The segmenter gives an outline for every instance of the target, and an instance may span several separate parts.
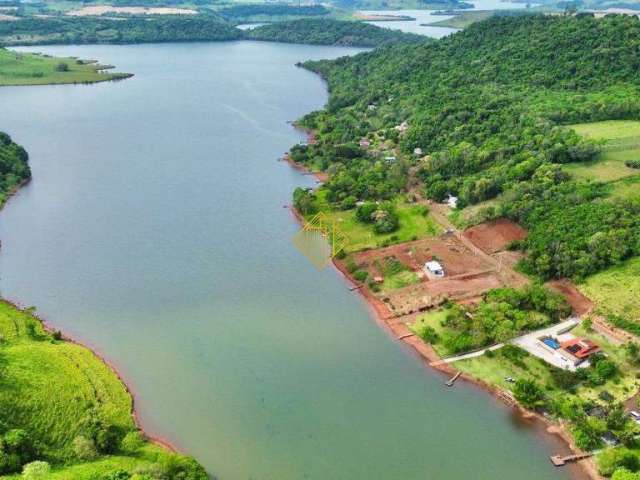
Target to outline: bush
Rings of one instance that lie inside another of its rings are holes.
[[[25,465],[23,469],[22,476],[25,480],[34,480],[43,479],[47,478],[51,470],[50,466],[47,462],[43,461],[35,461]]]
[[[359,282],[365,282],[368,276],[368,272],[364,270],[358,270],[353,273],[353,275],[354,279]]]
[[[133,431],[128,433],[127,433],[120,443],[120,448],[123,452],[130,453],[134,453],[143,446],[145,442],[144,439],[139,431]]]
[[[630,168],[636,169],[640,169],[640,160],[627,160],[626,162],[625,160],[625,165]]]
[[[435,344],[439,340],[439,336],[433,327],[429,326],[426,326],[422,329],[420,337],[427,343],[431,344]]]
[[[615,449],[605,449],[598,457],[598,469],[601,474],[605,476],[610,476],[618,469],[623,468],[634,473],[640,469],[640,463],[636,454],[632,451],[626,448],[617,448]]]
[[[60,62],[56,65],[55,70],[58,72],[68,72],[69,70],[69,65],[63,62]]]
[[[526,379],[520,379],[516,381],[513,392],[516,399],[525,407],[533,409],[543,406],[545,402],[545,397],[542,389],[535,381]]]
[[[365,223],[373,223],[374,219],[373,215],[379,207],[373,202],[366,202],[356,208],[356,218],[358,222]]]
[[[86,436],[78,435],[73,441],[73,449],[74,453],[78,459],[83,461],[92,460],[97,457],[97,449],[95,444],[93,440],[85,437]]]
[[[399,227],[399,218],[394,208],[390,205],[387,205],[382,208],[374,212],[375,223],[374,224],[374,232],[377,234],[384,234],[396,231]]]

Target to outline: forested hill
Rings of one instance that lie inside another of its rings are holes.
[[[306,62],[305,66],[327,78],[331,93],[327,110],[306,116],[300,123],[318,132],[318,144],[294,150],[294,159],[332,172],[330,180],[322,187],[336,207],[358,200],[391,198],[406,189],[409,170],[417,170],[425,196],[441,201],[449,194],[459,196],[461,206],[497,199],[485,216],[507,215],[532,230],[522,247],[528,254],[525,268],[544,277],[583,276],[633,254],[640,254],[640,205],[600,201],[606,193],[598,183],[584,185],[569,177],[559,165],[593,159],[599,148],[562,124],[605,119],[640,119],[640,20],[634,16],[545,16],[493,17],[437,42],[400,45],[333,61]],[[354,145],[363,135],[383,145],[387,152],[398,148],[403,158],[387,166],[376,157],[344,146]],[[425,154],[412,154],[417,147]]]
[[[291,43],[368,47],[375,47],[386,46],[399,43],[422,43],[430,41],[426,37],[422,36],[379,27],[361,22],[343,21],[328,19],[301,19],[284,22],[280,22],[264,25],[248,31],[246,37],[250,39]]]
[[[242,37],[242,32],[215,15],[182,16],[123,17],[119,18],[87,17],[58,17],[42,18],[26,17],[18,20],[0,22],[0,46],[24,45],[62,44],[112,43],[119,44],[161,42],[235,40]]]
[[[20,146],[13,142],[7,134],[0,132],[0,207],[2,206],[10,194],[22,183],[29,179],[31,175],[28,163],[28,156],[26,151]]]

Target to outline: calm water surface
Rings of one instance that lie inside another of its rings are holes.
[[[1,127],[29,150],[34,179],[0,214],[0,265],[2,294],[38,309],[51,323],[88,343],[114,362],[134,389],[142,421],[150,433],[164,437],[196,457],[219,479],[346,479],[350,480],[473,479],[512,478],[538,480],[565,478],[567,471],[554,470],[546,456],[559,447],[544,443],[483,392],[462,383],[449,390],[404,347],[375,325],[364,304],[330,268],[319,273],[290,243],[297,226],[285,205],[295,187],[313,182],[275,159],[302,137],[285,122],[322,106],[327,96],[320,78],[293,66],[296,61],[353,54],[356,50],[249,42],[235,43],[60,47],[38,48],[48,53],[99,59],[137,75],[128,81],[88,86],[50,86],[0,89]]]
[[[427,25],[429,24],[448,19],[453,17],[450,15],[434,15],[435,11],[429,10],[392,10],[390,11],[381,10],[377,11],[362,11],[368,14],[410,16],[416,20],[398,21],[378,21],[366,22],[385,28],[401,30],[405,32],[413,33],[423,35],[434,38],[442,38],[458,31],[454,28]],[[484,10],[511,10],[527,8],[527,3],[519,3],[497,0],[477,0],[468,2],[474,5],[473,9],[468,9],[463,11]]]

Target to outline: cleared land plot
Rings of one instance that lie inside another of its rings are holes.
[[[435,223],[423,206],[400,203],[396,207],[400,225],[397,231],[387,234],[376,234],[371,224],[365,224],[356,220],[355,210],[341,211],[335,211],[322,209],[326,216],[334,221],[337,227],[347,239],[346,252],[355,252],[367,249],[377,248],[387,244],[392,244],[406,242],[437,234],[437,228]]]
[[[595,302],[599,310],[606,314],[618,315],[634,322],[640,322],[640,258],[633,258],[618,266],[612,267],[587,278],[585,282],[578,287],[581,292]]]
[[[394,315],[403,315],[416,312],[441,303],[445,298],[462,299],[478,296],[490,289],[500,287],[503,283],[493,270],[493,265],[483,257],[474,253],[453,235],[444,235],[438,238],[428,238],[400,245],[356,253],[350,258],[359,268],[367,272],[369,278],[381,277],[384,281],[380,295]],[[406,272],[415,274],[407,286],[402,285],[398,288],[390,288],[381,265],[390,258],[406,267]],[[429,279],[423,271],[424,264],[431,260],[437,260],[444,266],[445,278]]]
[[[572,308],[574,313],[579,316],[583,315],[591,311],[594,305],[592,301],[580,292],[576,286],[568,280],[555,280],[547,283],[547,286],[563,295]]]
[[[508,245],[514,241],[523,240],[527,234],[526,230],[508,219],[500,219],[477,225],[466,230],[463,234],[485,253],[492,254],[506,249]]]
[[[119,7],[107,5],[96,5],[94,6],[86,6],[79,9],[68,12],[67,15],[72,16],[98,16],[109,13],[137,15],[190,15],[197,14],[197,11],[192,9],[168,7],[143,7],[139,6],[125,7]]]
[[[616,120],[572,125],[570,127],[581,135],[594,140],[604,141],[603,150],[599,157],[594,161],[565,165],[565,170],[580,179],[591,179],[608,182],[635,175],[640,173],[637,169],[628,168],[625,164],[626,160],[640,160],[640,121],[620,121]]]

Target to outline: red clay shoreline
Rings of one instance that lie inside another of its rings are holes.
[[[52,323],[45,319],[36,312],[31,312],[32,315],[39,320],[48,333],[60,332],[62,340],[87,349],[104,364],[109,368],[123,385],[127,393],[131,398],[131,411],[130,413],[135,425],[143,435],[146,440],[171,452],[178,453],[184,453],[166,438],[147,434],[142,425],[136,407],[136,394],[129,384],[124,378],[120,371],[115,367],[113,363],[102,354],[98,352],[96,347],[87,343],[89,342],[80,341],[70,335],[62,333],[60,330],[55,328]],[[20,311],[24,311],[30,307],[25,306],[15,301],[4,298],[0,298],[0,302],[7,304]]]
[[[424,365],[447,377],[454,375],[457,371],[448,364],[431,364],[442,359],[432,347],[413,334],[405,324],[389,316],[387,307],[366,288],[356,288],[357,292],[365,301],[371,313],[373,320],[393,335],[394,339],[403,343],[421,360]],[[566,429],[563,424],[556,422],[538,413],[527,409],[518,404],[508,406],[503,399],[504,393],[498,388],[468,374],[463,372],[459,378],[488,393],[499,403],[515,412],[522,420],[538,423],[546,435],[554,438],[566,446],[570,452],[575,453],[581,452],[575,445],[570,433]],[[599,473],[595,461],[592,457],[574,464],[570,467],[562,467],[578,470],[583,474],[578,478],[587,478],[591,480],[604,480]],[[342,262],[333,258],[332,263],[333,268],[340,274],[347,285],[354,287],[361,285],[349,273]],[[315,175],[319,182],[326,180],[323,172],[313,172],[308,168],[293,161],[289,156],[285,155],[284,160],[291,165],[294,169]],[[311,145],[315,141],[315,132],[295,125],[299,129],[307,134]],[[300,224],[304,224],[304,219],[293,205],[290,209],[293,215]]]

